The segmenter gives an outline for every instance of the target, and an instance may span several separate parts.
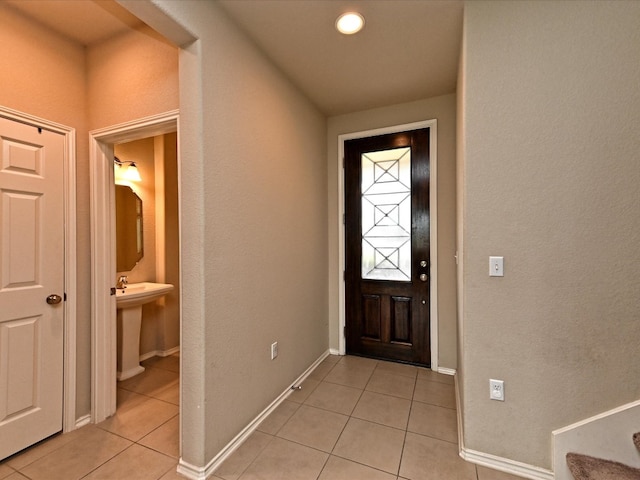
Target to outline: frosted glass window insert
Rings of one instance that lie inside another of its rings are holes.
[[[395,149],[365,153],[361,155],[362,195],[362,278],[372,280],[411,281],[411,150],[409,146]]]

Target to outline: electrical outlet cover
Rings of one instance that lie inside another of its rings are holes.
[[[490,399],[494,400],[503,401],[505,400],[504,391],[504,381],[500,380],[490,379]]]

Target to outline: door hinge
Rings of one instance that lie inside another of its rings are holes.
[[[67,300],[67,296],[66,292],[64,292],[63,297],[63,301],[66,302]]]
[[[343,225],[346,225],[346,215],[347,214],[343,213],[342,218]]]
[[[116,295],[116,288],[114,287],[110,287],[110,296]]]

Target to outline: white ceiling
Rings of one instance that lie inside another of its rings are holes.
[[[219,0],[219,4],[237,24],[282,71],[327,115],[335,115],[432,97],[455,92],[462,27],[463,0]],[[98,43],[131,28],[138,26],[141,22],[113,0],[1,0],[6,4],[52,29],[83,45]],[[350,36],[342,36],[333,27],[339,14],[355,9],[365,17],[365,27],[360,33]]]

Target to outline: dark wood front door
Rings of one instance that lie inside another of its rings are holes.
[[[425,365],[430,364],[429,311],[429,268],[430,264],[429,199],[429,128],[345,141],[345,239],[346,251],[345,292],[347,353]]]

